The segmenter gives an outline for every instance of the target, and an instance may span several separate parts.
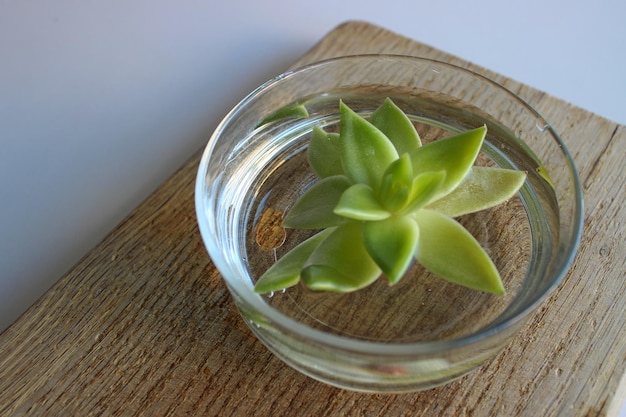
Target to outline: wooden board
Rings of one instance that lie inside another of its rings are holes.
[[[535,313],[522,333],[501,354],[475,372],[451,384],[423,392],[398,395],[371,395],[345,391],[319,383],[294,371],[275,358],[255,339],[239,316],[224,285],[204,249],[196,226],[193,196],[195,175],[200,154],[195,155],[0,336],[0,415],[59,416],[205,415],[398,416],[615,416],[625,396],[626,344],[625,226],[626,127],[445,53],[364,22],[349,22],[334,29],[297,63],[356,53],[398,53],[435,58],[466,66],[497,80],[521,96],[549,120],[568,146],[578,167],[584,187],[586,209],[584,234],[580,252],[568,276],[550,299]]]

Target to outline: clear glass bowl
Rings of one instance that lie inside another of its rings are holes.
[[[564,277],[575,255],[582,231],[582,192],[573,162],[560,138],[541,116],[509,90],[476,73],[442,62],[406,56],[364,55],[331,59],[285,73],[259,87],[236,106],[219,125],[204,151],[197,176],[196,204],[199,227],[208,252],[223,277],[236,304],[253,333],[283,361],[311,377],[339,387],[367,392],[403,392],[429,388],[458,378],[498,353],[515,335],[527,319]],[[411,117],[424,142],[486,124],[489,131],[477,163],[481,165],[506,167],[528,171],[528,179],[517,196],[503,205],[459,219],[487,250],[501,273],[507,293],[504,297],[466,289],[435,277],[416,264],[398,284],[391,287],[381,280],[361,291],[347,294],[317,293],[298,286],[273,294],[259,295],[253,291],[255,280],[280,256],[312,233],[308,231],[285,230],[280,227],[280,219],[302,192],[316,180],[305,159],[312,125],[320,125],[328,130],[338,129],[339,98],[366,117],[388,96]],[[276,111],[297,102],[307,106],[309,117],[284,118],[264,125],[260,122]]]

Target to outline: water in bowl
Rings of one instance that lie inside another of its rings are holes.
[[[390,286],[383,277],[367,288],[353,293],[342,294],[310,291],[303,284],[262,296],[268,305],[300,323],[322,331],[356,339],[389,343],[406,343],[457,338],[496,324],[509,308],[518,302],[516,296],[525,285],[533,285],[528,279],[533,268],[547,256],[536,252],[534,240],[557,221],[541,211],[539,200],[552,198],[549,187],[531,185],[543,183],[529,180],[518,195],[500,206],[462,217],[458,219],[478,240],[493,259],[502,277],[507,293],[503,296],[488,294],[458,286],[435,276],[415,262],[399,284]],[[282,229],[280,221],[301,194],[317,180],[308,166],[306,154],[311,128],[318,125],[329,131],[337,131],[339,122],[338,103],[339,97],[356,111],[366,117],[382,103],[385,97],[391,97],[411,118],[424,143],[486,124],[489,132],[476,164],[526,170],[531,174],[537,171],[538,161],[511,131],[491,121],[491,117],[471,107],[449,106],[434,96],[429,96],[373,90],[369,95],[327,94],[307,101],[310,117],[276,122],[258,128],[242,141],[230,178],[225,200],[231,200],[232,213],[241,213],[232,223],[246,235],[230,261],[240,263],[247,272],[247,283],[250,287],[268,267],[292,248],[317,231]]]

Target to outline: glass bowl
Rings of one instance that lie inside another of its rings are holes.
[[[209,254],[228,287],[241,314],[253,333],[275,354],[298,371],[324,382],[347,389],[370,392],[405,392],[430,388],[460,377],[492,357],[513,340],[530,315],[560,282],[575,256],[582,229],[582,193],[575,167],[561,139],[546,121],[515,94],[479,74],[446,63],[416,57],[385,55],[359,55],[335,58],[290,71],[260,86],[228,113],[209,140],[199,165],[195,194],[199,228]],[[337,130],[339,119],[339,98],[366,118],[388,96],[411,117],[424,143],[485,124],[489,130],[476,164],[526,170],[528,178],[518,195],[500,206],[458,219],[483,245],[500,271],[507,293],[502,297],[464,288],[435,277],[416,264],[396,286],[388,286],[382,278],[366,289],[346,294],[310,291],[301,285],[264,296],[253,292],[255,281],[277,259],[313,232],[281,228],[281,218],[302,192],[317,180],[307,165],[306,152],[312,126],[319,125],[328,130]],[[284,117],[264,124],[270,115],[295,103],[306,106],[309,117]]]

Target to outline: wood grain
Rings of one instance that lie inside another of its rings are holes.
[[[626,388],[620,384],[626,370],[626,263],[625,226],[626,127],[433,48],[364,22],[348,22],[333,30],[296,64],[347,54],[388,52],[430,57],[469,67],[502,83],[534,106],[560,133],[573,156],[583,181],[586,210],[584,235],[579,254],[568,276],[549,300],[534,315],[522,333],[501,354],[475,372],[451,384],[424,392],[398,395],[369,395],[344,391],[318,383],[292,370],[274,357],[248,331],[202,245],[196,225],[192,194],[199,155],[194,156],[0,336],[0,416],[69,416],[282,415],[323,416],[616,416]]]

